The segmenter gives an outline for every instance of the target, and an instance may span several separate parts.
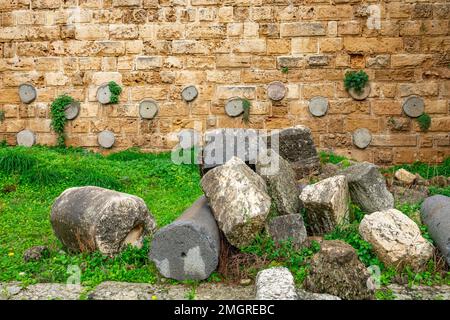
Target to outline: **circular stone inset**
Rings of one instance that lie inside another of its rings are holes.
[[[354,145],[361,149],[363,149],[367,148],[370,144],[372,140],[372,136],[370,131],[365,128],[361,128],[356,130],[353,132],[353,141]]]
[[[36,138],[35,133],[29,130],[21,130],[17,135],[17,144],[20,146],[30,147],[34,145],[36,142]]]
[[[37,95],[37,92],[34,86],[30,84],[21,84],[19,87],[19,96],[22,102],[26,104],[28,104],[32,102],[36,99]]]
[[[225,107],[225,111],[229,117],[236,117],[243,113],[244,111],[243,104],[243,100],[240,98],[232,98],[226,103]]]
[[[360,93],[357,93],[354,88],[352,88],[348,91],[351,97],[356,100],[363,100],[367,98],[370,94],[371,90],[371,88],[369,84],[367,84]]]
[[[111,100],[111,95],[112,95],[108,84],[103,84],[105,85],[100,86],[97,91],[97,100],[102,104],[109,104]]]
[[[274,81],[268,85],[267,92],[269,98],[274,101],[279,101],[283,99],[285,97],[286,93],[286,89],[285,85],[281,82],[277,81]]]
[[[196,87],[194,86],[188,86],[184,88],[181,93],[182,97],[186,102],[190,102],[194,100],[198,95],[198,91]]]
[[[318,96],[319,97],[314,97],[310,100],[309,105],[309,110],[312,115],[318,117],[324,116],[327,113],[328,109],[328,100],[327,98]]]
[[[196,130],[190,129],[186,129],[181,131],[178,133],[179,144],[182,149],[190,149],[195,146],[198,146],[200,141],[200,135]]]
[[[159,110],[157,102],[153,100],[149,99],[141,102],[139,106],[139,113],[142,119],[152,119],[155,117]]]
[[[424,101],[421,97],[415,96],[409,96],[405,101],[403,105],[403,109],[406,115],[413,118],[417,118],[423,114],[425,110],[425,106]]]
[[[65,107],[65,111],[64,111],[66,119],[71,120],[75,119],[78,115],[80,110],[80,103],[75,101]]]
[[[98,142],[101,147],[108,149],[112,147],[114,145],[115,141],[115,137],[114,133],[108,130],[107,130],[100,132],[98,136]]]

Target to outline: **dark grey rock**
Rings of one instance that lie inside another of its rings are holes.
[[[25,262],[36,261],[38,261],[48,257],[49,255],[49,250],[47,246],[37,246],[27,249],[24,253],[23,258]]]
[[[300,214],[292,214],[272,218],[268,224],[267,229],[269,234],[276,243],[279,243],[283,241],[291,240],[295,247],[300,248],[304,243],[307,237],[306,227],[304,223],[303,218]]]
[[[259,158],[256,164],[256,171],[266,182],[268,187],[268,191],[276,207],[278,214],[283,215],[299,213],[301,206],[299,197],[300,193],[297,187],[295,176],[295,174],[289,162],[282,158],[277,153],[273,152],[269,152],[269,157]]]
[[[51,218],[51,223],[56,236],[71,252],[88,252],[97,250],[107,255],[113,255],[118,253],[129,244],[141,247],[144,235],[153,233],[156,226],[156,222],[141,198],[131,195],[97,187],[80,187],[67,189],[56,200],[52,207]]]
[[[426,199],[422,205],[421,212],[422,221],[428,226],[428,231],[435,242],[438,248],[446,260],[448,265],[450,265],[450,197],[442,195],[436,195]]]
[[[429,196],[429,192],[427,188],[418,186],[410,188],[406,187],[399,186],[393,185],[390,189],[393,194],[396,203],[403,204],[418,204],[420,203]]]
[[[346,300],[360,300],[373,298],[373,291],[369,289],[368,282],[370,275],[368,271],[360,261],[354,248],[345,242],[338,240],[321,241],[321,250],[313,256],[308,275],[305,281],[305,289],[315,293],[324,293],[336,296]]]
[[[220,250],[220,239],[219,230],[210,208],[204,196],[202,196],[174,222],[157,231],[154,236],[149,256],[152,261],[154,261],[158,269],[163,276],[181,281],[188,280],[204,280],[217,268]]]
[[[325,66],[329,64],[328,56],[324,55],[311,55],[310,57],[309,55],[307,61],[310,66]]]
[[[297,300],[297,295],[294,282],[294,278],[288,268],[282,267],[276,267],[260,271],[257,275],[256,280],[256,300]]]
[[[379,171],[377,166],[367,162],[359,163],[339,172],[339,174],[345,175],[347,178],[352,201],[358,205],[364,212],[369,213],[386,210],[394,207],[394,198],[387,188],[385,179]]]
[[[267,138],[269,147],[274,150],[282,157],[291,163],[291,165],[296,173],[296,178],[300,179],[311,174],[317,173],[320,169],[320,160],[311,134],[311,130],[304,126],[297,126],[274,132]]]

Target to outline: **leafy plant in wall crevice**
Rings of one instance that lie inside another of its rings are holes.
[[[244,110],[243,117],[243,121],[245,124],[249,124],[250,122],[250,112],[251,104],[249,100],[247,99],[243,99],[242,101],[242,105]]]
[[[58,136],[57,141],[57,145],[60,147],[65,147],[65,135],[64,131],[67,120],[65,113],[66,107],[75,101],[72,97],[64,94],[55,99],[51,105],[51,126],[52,128]]]
[[[425,132],[430,128],[431,124],[431,117],[426,113],[424,113],[416,119],[418,123],[421,130]]]
[[[345,74],[344,83],[346,90],[349,90],[354,89],[357,94],[361,93],[367,84],[369,80],[369,78],[366,72],[362,70],[358,71],[349,71]]]
[[[122,92],[122,88],[115,82],[114,81],[110,81],[108,84],[109,89],[111,93],[110,103],[113,104],[115,104],[119,102],[119,97]]]

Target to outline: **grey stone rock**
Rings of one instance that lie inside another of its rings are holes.
[[[319,97],[314,97],[310,100],[309,105],[309,110],[312,115],[317,117],[321,117],[323,116],[327,113],[328,109],[328,99],[324,97],[321,97],[317,96]]]
[[[291,240],[293,245],[298,248],[302,246],[307,238],[306,228],[304,223],[303,218],[300,214],[292,214],[272,218],[268,223],[267,229],[269,234],[276,243],[279,243],[284,241]]]
[[[114,145],[115,141],[115,137],[114,133],[108,130],[103,130],[105,131],[100,132],[98,136],[98,144],[102,147],[106,149],[108,149],[110,148]]]
[[[420,97],[416,96],[412,96],[407,98],[404,102],[403,106],[403,110],[407,116],[414,118],[418,117],[424,113],[425,109],[425,105],[424,100]]]
[[[374,251],[379,259],[387,266],[391,266],[400,270],[407,266],[411,267],[414,270],[420,271],[424,269],[427,263],[433,255],[434,248],[432,244],[422,237],[420,229],[414,221],[401,212],[395,209],[388,209],[388,210],[366,214],[361,222],[359,226],[359,232],[362,238],[371,244]]]
[[[368,282],[370,274],[363,264],[359,260],[356,252],[354,248],[345,242],[338,240],[322,241],[320,251],[312,257],[308,276],[305,281],[305,289],[315,293],[324,293],[339,297],[346,300],[364,300],[373,298],[373,291],[369,289]]]
[[[305,291],[306,290],[297,289],[297,292],[298,300],[340,300],[342,299],[337,296],[332,295],[328,294],[325,294],[313,293]]]
[[[28,104],[32,103],[37,97],[37,92],[34,86],[30,84],[21,84],[19,87],[19,97],[23,103]]]
[[[139,113],[141,118],[146,119],[152,119],[157,115],[159,108],[157,102],[151,99],[146,99],[139,104]]]
[[[305,187],[300,195],[300,199],[303,205],[306,210],[309,229],[313,235],[322,235],[331,231],[338,225],[349,221],[349,194],[346,176],[339,175],[329,178],[312,185]]]
[[[270,157],[263,157],[259,158],[256,164],[256,171],[266,182],[268,187],[268,191],[276,207],[278,214],[283,215],[299,213],[301,208],[299,196],[300,193],[297,187],[295,176],[295,174],[289,162],[281,157],[273,151],[269,152]]]
[[[394,199],[392,194],[388,191],[385,179],[379,171],[377,166],[367,162],[359,163],[339,172],[339,174],[345,175],[347,178],[352,201],[358,205],[364,212],[369,213],[389,209],[394,207]]]
[[[140,247],[142,244],[144,235],[152,233],[157,225],[142,199],[135,196],[97,187],[80,187],[67,189],[57,198],[52,207],[51,216],[51,223],[56,237],[70,250],[76,252],[88,252],[97,250],[107,255],[113,255],[118,253],[129,244]]]
[[[30,130],[23,130],[18,133],[16,138],[17,140],[17,144],[20,146],[30,147],[34,145],[36,142],[36,137],[34,133]]]
[[[311,130],[304,126],[294,126],[296,127],[287,128],[273,133],[267,137],[268,143],[271,149],[275,150],[279,155],[291,163],[291,165],[296,173],[296,178],[300,179],[311,174],[318,173],[320,166],[320,160],[311,134]]]
[[[429,184],[434,186],[438,186],[442,188],[447,187],[449,184],[450,186],[450,178],[448,178],[444,176],[435,176],[429,180]]]
[[[202,196],[174,222],[157,231],[154,236],[149,256],[163,276],[181,281],[188,280],[203,280],[209,277],[212,272],[216,270],[218,264],[220,249],[220,239],[219,230],[210,208],[204,196]]]
[[[410,188],[399,186],[394,185],[390,189],[394,197],[396,203],[403,204],[409,204],[411,205],[420,203],[424,200],[429,196],[429,192],[426,187],[418,186]]]
[[[450,300],[450,285],[434,286],[416,286],[404,285],[392,284],[387,287],[388,290],[391,291],[394,297],[394,300]]]
[[[49,256],[49,250],[47,246],[36,246],[28,249],[24,252],[23,258],[25,262],[36,261],[38,261]]]
[[[283,99],[285,97],[286,93],[286,89],[285,85],[282,82],[276,81],[274,82],[273,82],[268,85],[267,92],[269,98],[274,101],[279,101]]]
[[[194,100],[198,95],[198,91],[196,87],[191,85],[184,88],[181,93],[182,98],[187,102],[190,102]]]
[[[310,67],[311,66],[325,66],[329,64],[328,56],[324,55],[310,55],[312,56],[308,56],[307,61]]]
[[[353,132],[352,139],[354,145],[361,149],[363,149],[367,148],[370,144],[372,140],[372,135],[370,131],[368,129],[364,128],[359,128]]]
[[[335,176],[340,169],[340,168],[338,165],[330,163],[326,163],[321,166],[321,168],[320,173],[318,177],[322,180],[325,179]]]
[[[254,172],[239,158],[234,157],[224,165],[213,169],[203,176],[201,181],[201,185],[220,228],[224,233],[229,242],[236,247],[241,247],[250,244],[256,236],[263,228],[271,206],[271,199],[268,193],[267,186],[263,178]]]
[[[256,280],[256,300],[297,300],[297,295],[294,282],[294,278],[288,268],[282,267],[277,267],[260,271],[257,275]]]
[[[244,111],[243,104],[243,100],[240,98],[233,98],[226,102],[225,109],[226,114],[231,117],[236,117],[243,113]]]
[[[442,195],[436,195],[426,199],[422,205],[421,212],[422,221],[428,226],[428,231],[435,242],[438,248],[446,260],[447,264],[450,265],[450,197]]]
[[[8,298],[10,300],[78,300],[83,290],[83,287],[78,285],[71,285],[55,283],[40,283],[38,284],[30,285],[25,288],[21,288],[19,291],[16,286],[13,291],[9,291],[10,294]]]

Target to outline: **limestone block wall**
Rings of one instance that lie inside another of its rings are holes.
[[[319,147],[364,160],[384,164],[416,161],[437,162],[450,155],[450,120],[449,107],[450,85],[450,42],[449,29],[450,3],[446,0],[369,1],[348,0],[58,0],[0,0],[0,119],[0,139],[15,145],[17,132],[26,129],[33,131],[39,144],[56,144],[56,136],[50,128],[50,104],[60,94],[67,93],[82,103],[79,117],[67,123],[67,144],[100,150],[97,140],[98,133],[106,129],[114,132],[116,139],[113,150],[137,146],[145,150],[169,150],[178,142],[177,131],[188,128],[203,130],[222,127],[282,128],[298,124],[309,126]],[[354,101],[343,87],[345,71],[364,69],[370,77],[371,93],[365,101]],[[402,104],[410,95],[418,95],[425,100],[425,111],[433,118],[428,132],[422,132],[416,122],[402,112]],[[249,125],[244,124],[241,118],[227,117],[224,107],[227,100],[234,96],[246,97],[252,104]],[[103,106],[96,101],[97,88],[112,79],[124,88],[119,104]],[[140,119],[138,104],[147,97],[158,102],[159,112],[153,120]],[[317,95],[328,99],[329,107],[326,116],[314,117],[308,110],[309,100]],[[372,134],[372,143],[363,151],[352,144],[352,133],[359,128],[368,128]],[[267,85],[273,81],[281,81],[287,86],[287,94],[283,100],[274,103],[267,96]],[[20,103],[18,85],[31,82],[37,88],[37,99],[30,104]],[[200,93],[190,104],[182,100],[181,91],[186,85],[195,85]]]

